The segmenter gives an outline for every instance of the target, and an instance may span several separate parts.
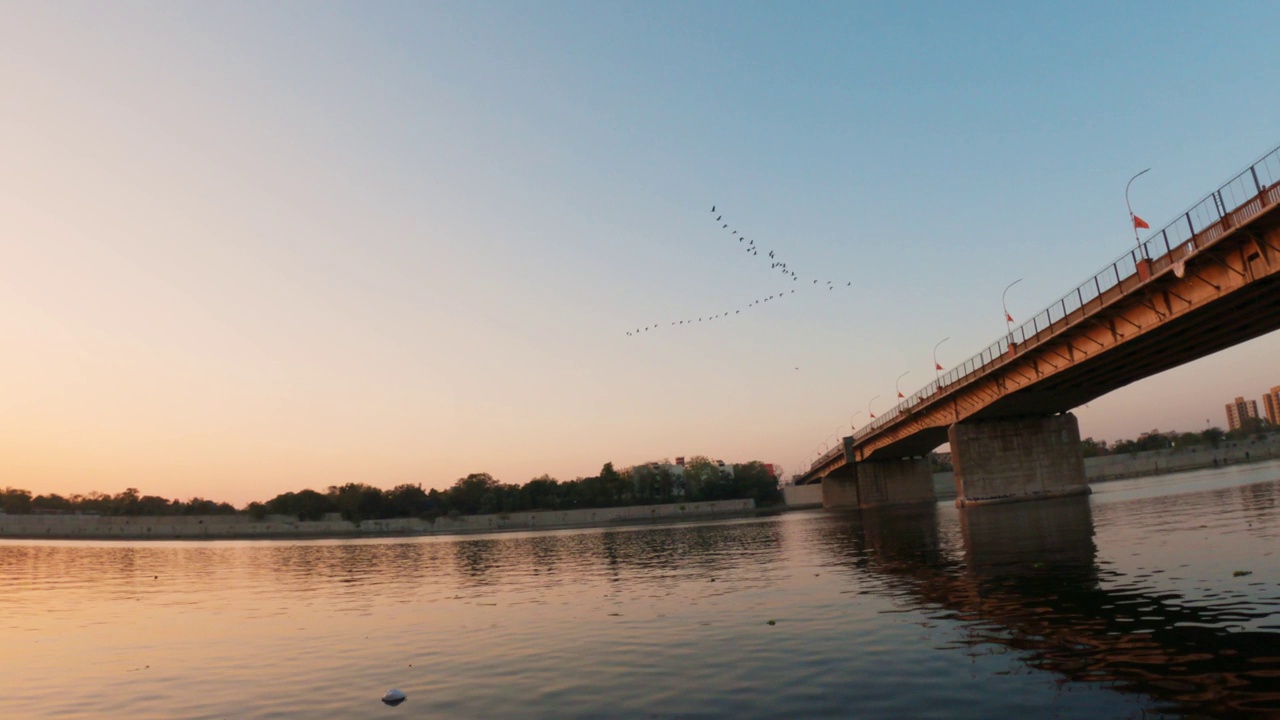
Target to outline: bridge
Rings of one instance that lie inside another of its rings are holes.
[[[1280,328],[1280,146],[1270,152],[1127,253],[978,354],[905,399],[817,459],[797,484],[822,483],[825,507],[863,507],[935,500],[926,454],[945,442],[950,442],[959,506],[1088,494],[1076,420],[1070,410],[1121,387]]]

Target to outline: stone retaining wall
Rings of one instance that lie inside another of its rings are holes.
[[[439,518],[433,522],[419,519],[366,520],[357,525],[332,514],[320,521],[300,521],[291,516],[270,515],[260,521],[244,515],[210,516],[159,516],[109,517],[86,515],[0,515],[0,537],[75,539],[223,539],[445,534],[578,527],[675,521],[683,519],[749,514],[755,510],[754,500],[748,499],[711,502],[557,511],[545,511]]]
[[[1085,469],[1088,480],[1094,482],[1144,476],[1280,458],[1280,434],[1273,434],[1262,440],[1224,441],[1216,448],[1206,445],[1085,458]]]

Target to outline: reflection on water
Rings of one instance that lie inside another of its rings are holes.
[[[1089,497],[957,510],[947,505],[842,514],[807,513],[701,525],[440,538],[314,542],[103,543],[0,542],[0,680],[5,718],[430,717],[937,717],[1263,717],[1280,715],[1280,561],[1276,557],[1280,464],[1109,483]],[[398,709],[381,705],[380,694],[394,685],[410,696]]]
[[[1159,700],[1157,707],[1173,712],[1194,712],[1216,717],[1237,712],[1280,712],[1280,625],[1248,631],[1240,623],[1252,621],[1278,622],[1275,594],[1254,598],[1245,590],[1210,604],[1193,602],[1156,584],[1099,568],[1089,497],[1013,505],[969,508],[959,518],[963,546],[952,554],[930,541],[935,537],[934,510],[896,519],[886,536],[872,540],[876,560],[864,568],[914,600],[929,619],[962,622],[965,631],[953,650],[995,644],[1018,651],[1027,665],[1059,675],[1063,681],[1105,683],[1110,689],[1142,693]],[[1274,484],[1236,489],[1248,498],[1263,500],[1243,505],[1249,518],[1274,521]],[[1210,493],[1207,499],[1223,502],[1232,491]],[[869,530],[884,523],[863,523]]]

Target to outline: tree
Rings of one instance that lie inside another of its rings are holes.
[[[11,514],[25,514],[30,512],[32,504],[32,497],[29,491],[9,487],[5,487],[0,493],[0,511]]]
[[[559,481],[545,474],[531,480],[522,487],[521,492],[526,497],[527,507],[537,510],[554,510],[558,508],[558,491]]]
[[[348,483],[341,486],[331,486],[328,490],[328,494],[333,504],[346,520],[354,522],[385,517],[385,498],[381,489],[360,483]]]
[[[386,493],[386,510],[390,517],[418,517],[427,512],[430,506],[429,497],[419,484],[401,484]]]
[[[721,469],[719,465],[704,456],[695,456],[686,461],[684,468],[684,476],[690,499],[695,500],[711,500],[724,499],[726,492],[721,476]]]
[[[1105,455],[1107,451],[1106,441],[1095,441],[1091,436],[1081,441],[1081,453],[1083,457],[1095,457],[1101,455]]]
[[[1201,435],[1205,442],[1214,448],[1218,448],[1226,433],[1221,428],[1215,427],[1211,427],[1202,432]]]
[[[602,467],[599,477],[602,493],[608,500],[609,504],[613,505],[620,504],[630,499],[633,494],[630,482],[614,469],[612,462],[607,462]]]
[[[1184,432],[1179,434],[1174,446],[1182,448],[1197,446],[1205,444],[1205,440],[1200,433]]]
[[[37,510],[59,512],[70,512],[75,509],[80,509],[74,501],[78,496],[68,498],[52,493],[51,494],[38,496],[33,499],[31,503],[32,510]]]
[[[1241,418],[1239,427],[1226,433],[1226,437],[1239,440],[1246,439],[1251,436],[1260,436],[1264,435],[1269,426],[1264,418],[1254,417]]]
[[[452,506],[462,514],[476,514],[480,512],[485,495],[497,486],[498,482],[487,473],[474,473],[457,480],[449,492]]]
[[[779,487],[777,478],[773,476],[761,461],[752,461],[744,464],[735,465],[732,481],[733,491],[730,497],[749,498],[755,500],[757,506],[775,504],[781,500],[781,491]]]
[[[138,515],[140,497],[139,492],[136,488],[128,488],[109,500],[110,515]]]

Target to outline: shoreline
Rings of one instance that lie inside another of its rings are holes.
[[[0,515],[0,540],[119,541],[299,540],[472,535],[484,533],[645,526],[764,516],[788,511],[787,506],[756,507],[753,499],[724,501],[557,511],[536,511],[435,519],[401,518],[352,522],[331,515],[319,521],[302,521],[290,516],[270,515],[258,521],[246,515],[203,516]]]

